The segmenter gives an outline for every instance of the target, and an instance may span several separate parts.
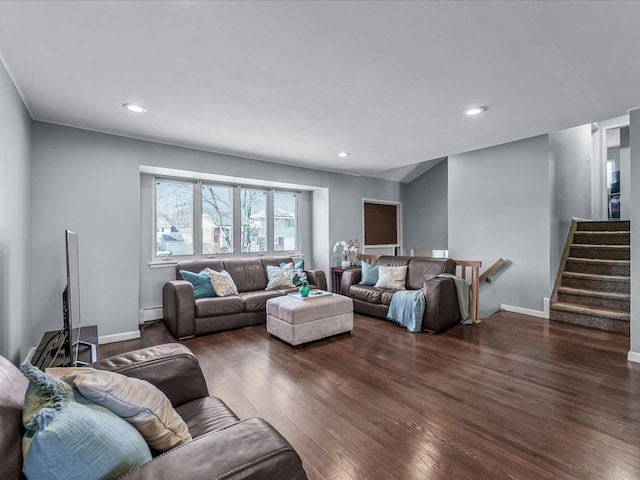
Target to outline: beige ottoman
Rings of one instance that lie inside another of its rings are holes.
[[[341,333],[348,332],[353,329],[353,304],[351,298],[336,294],[315,298],[301,299],[285,295],[267,300],[266,308],[267,316],[266,321],[268,333],[294,346],[304,343],[324,338]]]

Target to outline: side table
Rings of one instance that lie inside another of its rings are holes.
[[[332,285],[332,289],[333,293],[340,293],[340,287],[342,276],[344,271],[351,267],[333,266],[335,267],[331,267]]]

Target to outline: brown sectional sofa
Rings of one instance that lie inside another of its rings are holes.
[[[286,290],[265,290],[267,283],[266,265],[279,266],[281,262],[288,263],[294,261],[289,257],[263,257],[220,259],[207,259],[178,262],[175,267],[175,281],[166,282],[163,287],[163,320],[173,335],[180,340],[200,335],[252,325],[264,324],[266,320],[266,300],[297,291],[297,288]],[[183,280],[179,272],[185,270],[197,273],[207,267],[217,271],[226,270],[231,276],[238,289],[239,295],[235,296],[194,299],[192,284]],[[311,288],[327,289],[326,275],[323,270],[305,270]]]
[[[458,323],[460,318],[454,281],[450,278],[435,278],[442,273],[455,274],[456,265],[454,260],[436,258],[401,256],[380,256],[377,261],[377,265],[394,266],[408,265],[405,289],[412,290],[423,289],[425,300],[425,309],[422,322],[422,330],[432,333],[438,333]],[[343,272],[340,288],[341,294],[352,298],[354,311],[368,315],[386,319],[393,294],[396,290],[388,290],[360,284],[361,278],[361,267],[347,269]]]
[[[95,362],[91,367],[116,372],[150,382],[162,391],[187,425],[193,440],[155,457],[149,462],[126,473],[118,478],[130,480],[157,479],[162,478],[200,480],[218,479],[233,480],[261,480],[268,479],[291,480],[306,480],[306,475],[298,455],[290,444],[267,422],[258,418],[240,420],[221,399],[209,395],[207,384],[197,359],[187,348],[180,344],[173,343],[151,347],[126,353]],[[4,480],[23,480],[22,428],[22,409],[0,406],[0,441],[3,457],[0,467],[0,477]]]

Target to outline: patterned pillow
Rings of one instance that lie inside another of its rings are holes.
[[[213,286],[214,291],[217,296],[222,297],[234,295],[238,295],[238,291],[236,286],[234,282],[229,273],[225,270],[218,272],[214,270],[210,270],[209,273],[210,280]]]
[[[300,271],[304,272],[305,267],[304,263],[304,259],[302,259],[293,265],[293,270],[294,274],[292,279],[294,286],[298,287],[302,285],[302,280],[296,271]],[[283,267],[287,265],[285,262],[280,262],[278,266]]]
[[[399,266],[395,267],[387,266],[382,266],[378,265],[378,280],[374,286],[380,288],[399,290],[405,290],[405,283],[407,271],[407,266]]]
[[[272,266],[267,266],[266,268],[268,279],[268,283],[265,290],[273,290],[285,288],[294,288],[295,286],[293,282],[293,263],[289,263],[282,267]]]
[[[62,479],[68,480],[94,478],[112,479],[151,460],[151,454],[145,441],[135,428],[105,408],[91,403],[72,389],[69,384],[46,374],[30,364],[26,363],[21,366],[22,373],[30,380],[25,399],[25,409],[23,413],[23,422],[26,430],[23,439],[24,473],[29,480]]]
[[[168,398],[155,386],[144,380],[130,377],[114,372],[91,369],[86,369],[66,376],[64,380],[72,383],[84,397],[108,409],[131,424],[139,431],[150,446],[159,451],[167,451],[192,439],[187,426],[184,421],[173,408]]]

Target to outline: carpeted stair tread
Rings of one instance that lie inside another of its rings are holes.
[[[630,231],[630,221],[581,221],[577,223],[577,231],[603,231],[601,230],[610,231]]]
[[[593,274],[573,272],[569,272],[565,271],[562,275],[568,278],[576,278],[590,280],[604,281],[608,282],[629,283],[630,281],[630,276],[619,276],[609,275]]]
[[[613,292],[602,291],[582,289],[567,287],[559,287],[557,292],[561,293],[579,296],[602,298],[614,300],[629,301],[630,299],[630,294]]]
[[[628,245],[630,241],[630,232],[626,231],[576,231],[573,238],[573,245],[579,244],[622,245]]]
[[[593,317],[599,317],[629,322],[630,320],[630,313],[621,311],[612,310],[595,308],[561,302],[557,302],[550,306],[551,310],[566,312]]]
[[[625,260],[630,260],[630,245],[604,245],[582,244],[572,244],[570,247],[570,256],[576,258],[616,259]]]
[[[616,265],[630,265],[630,260],[606,259],[593,258],[575,257],[567,257],[567,261],[583,263],[597,264]]]

